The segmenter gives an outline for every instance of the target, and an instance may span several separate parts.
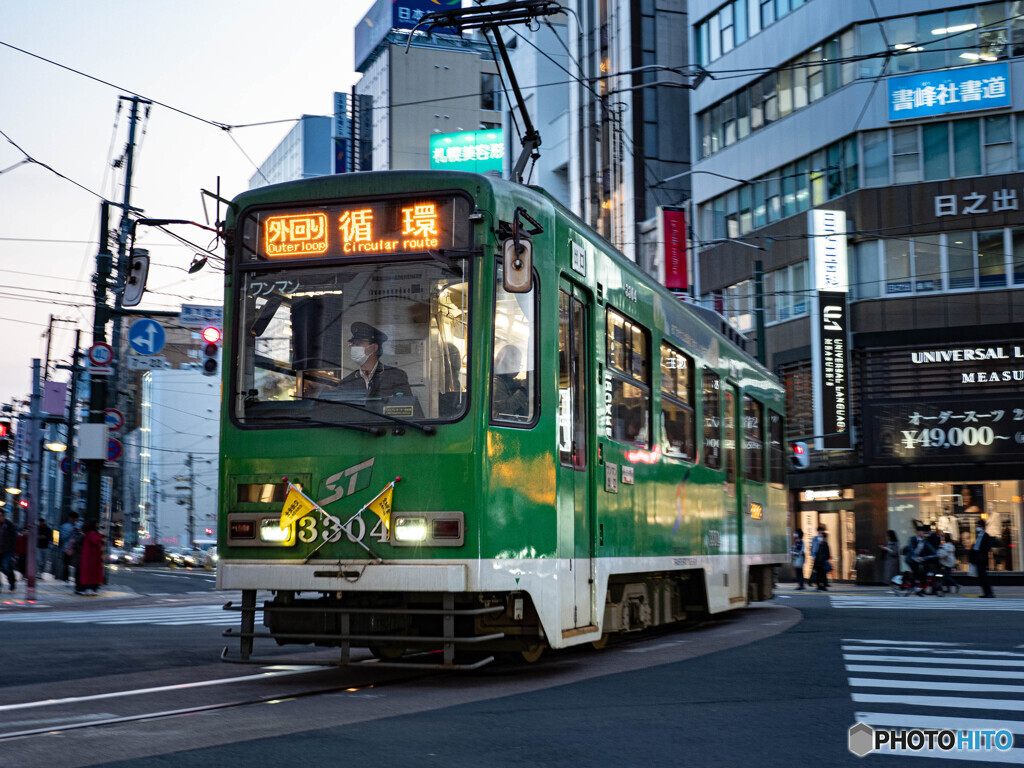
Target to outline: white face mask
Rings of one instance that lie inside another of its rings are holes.
[[[366,361],[368,357],[365,346],[352,346],[349,350],[351,359],[353,363],[360,365]]]

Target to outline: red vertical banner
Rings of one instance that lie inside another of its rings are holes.
[[[665,284],[669,289],[680,290],[687,290],[689,286],[685,211],[680,208],[664,207],[662,213],[663,217],[665,278]]]

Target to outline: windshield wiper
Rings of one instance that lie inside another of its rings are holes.
[[[426,434],[436,434],[436,428],[431,425],[425,425],[388,414],[380,413],[370,408],[350,401],[340,400],[331,400],[322,398],[310,397],[302,397],[296,396],[296,400],[316,402],[331,405],[344,405],[357,410],[370,414],[374,416],[378,416],[389,421],[414,428]]]
[[[260,420],[271,421],[284,421],[330,427],[339,427],[369,433],[375,436],[381,436],[387,433],[383,427],[375,426],[363,425],[352,423],[327,421],[306,416],[297,415],[295,416],[268,416],[260,417]]]

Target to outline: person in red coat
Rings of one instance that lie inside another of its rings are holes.
[[[80,586],[76,593],[83,594],[85,590],[91,590],[96,593],[103,582],[103,536],[98,532],[96,522],[89,520],[83,526],[84,537],[81,543],[81,554],[80,565],[81,573]]]

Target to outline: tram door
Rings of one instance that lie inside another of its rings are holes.
[[[589,483],[589,421],[591,394],[586,386],[589,379],[587,354],[591,347],[589,340],[589,304],[581,290],[563,281],[559,293],[559,392],[557,418],[559,461],[558,506],[562,530],[567,532],[566,520],[572,518],[572,554],[570,562],[572,572],[574,612],[572,616],[563,615],[563,628],[585,627],[594,624],[594,534]],[[566,588],[561,594],[567,601],[569,594]]]
[[[724,389],[723,428],[723,465],[725,478],[724,487],[724,508],[728,519],[732,520],[733,543],[730,549],[728,576],[730,602],[739,602],[745,598],[743,579],[743,520],[741,484],[740,485],[739,448],[740,440],[739,427],[742,423],[741,415],[738,411],[741,402],[735,385],[727,384]]]

